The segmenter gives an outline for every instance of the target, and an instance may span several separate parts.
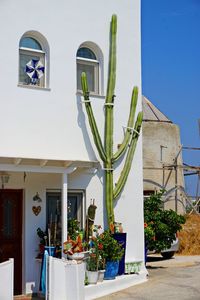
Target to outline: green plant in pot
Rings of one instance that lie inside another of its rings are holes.
[[[119,244],[117,240],[114,239],[109,231],[106,231],[100,235],[101,240],[101,244],[103,245],[102,253],[103,251],[103,256],[106,262],[106,270],[104,275],[104,279],[113,279],[117,275],[119,266],[119,262],[122,257],[124,253],[124,248],[123,250],[122,245]]]
[[[93,235],[89,242],[89,256],[87,260],[87,266],[86,264],[87,270],[87,275],[88,283],[97,283],[97,281],[103,281],[103,278],[105,270],[105,263],[104,250],[101,237],[103,235],[99,234],[99,230],[101,226],[94,225],[93,231]]]
[[[87,262],[86,266],[87,272],[86,270],[88,282],[90,284],[96,284],[98,280],[99,274],[98,270],[99,264],[99,257],[97,252],[96,254],[96,250],[97,249],[94,248],[90,249],[90,253],[88,259],[87,257]]]

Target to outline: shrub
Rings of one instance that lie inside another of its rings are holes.
[[[152,195],[144,201],[144,221],[146,225],[144,230],[145,232],[145,241],[149,250],[155,250],[159,252],[164,249],[170,248],[171,244],[176,238],[176,233],[181,230],[182,226],[185,222],[185,217],[176,213],[175,211],[171,210],[163,210],[162,196],[163,192],[162,191]]]

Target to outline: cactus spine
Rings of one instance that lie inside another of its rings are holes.
[[[131,101],[129,117],[123,141],[116,153],[113,153],[113,113],[115,92],[116,70],[116,47],[117,25],[117,16],[113,14],[110,27],[110,43],[109,62],[108,77],[107,90],[105,102],[105,114],[104,147],[103,145],[94,116],[90,100],[86,74],[83,71],[81,78],[82,87],[86,110],[88,117],[90,126],[99,155],[103,162],[105,175],[105,196],[108,226],[109,225],[114,222],[114,202],[120,194],[127,180],[137,143],[142,122],[142,112],[139,112],[135,124],[134,120],[138,96],[138,88],[134,86]],[[127,154],[123,169],[117,182],[114,188],[113,179],[113,173],[114,163],[118,161],[119,159],[127,150]]]

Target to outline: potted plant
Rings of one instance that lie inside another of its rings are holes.
[[[96,284],[98,280],[99,276],[98,265],[99,267],[99,259],[98,255],[93,248],[92,250],[89,254],[89,257],[87,258],[86,271],[88,282],[90,284]]]
[[[106,262],[106,266],[105,270],[104,279],[114,279],[117,274],[118,274],[119,262],[122,257],[124,253],[124,250],[118,241],[113,238],[111,233],[107,230],[108,231],[104,231],[100,236],[100,241],[102,245],[103,258],[104,258]]]
[[[80,235],[78,235],[75,240],[73,240],[69,237],[67,241],[64,242],[63,247],[63,251],[68,257],[70,259],[82,260],[84,257],[85,256],[83,252],[84,252],[84,245],[82,241],[82,239]]]
[[[121,275],[125,273],[125,260],[126,244],[127,234],[124,232],[123,231],[122,223],[118,222],[115,222],[110,224],[110,232],[112,233],[112,237],[121,245],[124,250],[124,253],[122,257],[119,262],[119,266],[118,275]]]
[[[63,247],[63,252],[67,255],[69,259],[83,260],[87,255],[88,251],[86,251],[87,249],[87,243],[83,241],[83,235],[81,230],[79,226],[79,222],[75,219],[70,219],[68,222],[68,236],[67,241],[64,242]]]
[[[93,237],[91,239],[89,243],[90,249],[89,259],[87,263],[87,269],[90,271],[98,271],[98,282],[99,282],[103,281],[105,270],[105,261],[104,242],[103,238],[102,229],[100,225],[94,225],[93,233]]]

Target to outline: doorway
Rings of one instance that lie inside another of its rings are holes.
[[[22,225],[23,207],[22,202],[23,204],[23,190],[13,190],[1,189],[0,192],[0,262],[6,261],[10,258],[14,258],[14,294],[18,295],[22,293]]]

